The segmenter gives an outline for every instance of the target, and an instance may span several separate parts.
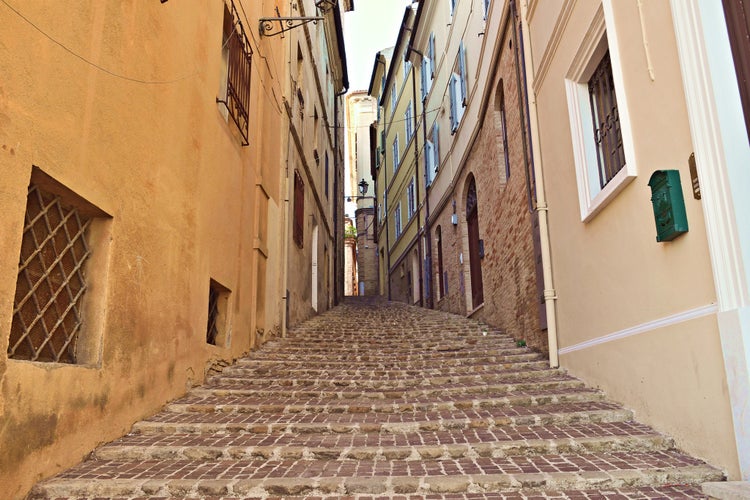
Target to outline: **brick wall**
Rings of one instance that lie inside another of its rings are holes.
[[[500,57],[492,86],[492,92],[481,129],[457,180],[451,199],[455,201],[459,224],[455,226],[450,222],[454,209],[450,201],[436,212],[432,224],[433,285],[436,292],[439,288],[437,238],[437,226],[441,227],[443,266],[447,274],[447,295],[436,294],[435,308],[460,314],[471,313],[469,253],[466,219],[466,198],[469,176],[473,175],[476,180],[478,203],[479,237],[484,240],[485,256],[481,261],[484,297],[484,306],[476,311],[473,316],[501,329],[517,339],[525,339],[530,346],[547,351],[546,333],[540,329],[539,310],[539,295],[537,289],[532,226],[532,213],[529,208],[529,189],[533,190],[533,176],[525,172],[523,140],[523,122],[520,111],[514,53],[509,47],[512,35],[508,32],[503,43],[504,50]],[[506,178],[500,108],[499,89],[501,78],[504,97],[510,172],[510,177]]]
[[[379,295],[378,280],[378,259],[377,246],[374,239],[375,224],[374,220],[375,214],[374,208],[364,208],[356,210],[355,214],[357,231],[357,258],[358,282],[364,282],[364,295],[369,296]]]

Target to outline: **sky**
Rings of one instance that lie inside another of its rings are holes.
[[[373,68],[375,55],[378,51],[395,45],[405,8],[411,4],[411,0],[354,0],[354,10],[344,14],[344,37],[346,48],[347,67],[350,85],[349,92],[368,89]],[[353,218],[357,205],[354,201],[345,203],[345,211],[347,215]],[[348,183],[345,183],[345,196],[359,194],[349,192]],[[347,153],[346,177],[348,178],[349,169]]]
[[[375,54],[380,50],[395,45],[402,18],[406,7],[411,4],[411,0],[354,0],[354,10],[344,14],[344,34],[349,78],[351,91],[368,89],[374,61]]]

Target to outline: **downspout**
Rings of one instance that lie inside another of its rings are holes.
[[[531,58],[526,59],[522,31],[520,47],[524,66],[523,70],[524,82],[527,97],[528,125],[532,150],[532,166],[535,179],[536,196],[537,200],[536,209],[538,213],[542,260],[544,288],[544,295],[548,326],[548,343],[550,367],[555,368],[559,366],[556,308],[557,295],[554,285],[551,258],[551,250],[548,219],[548,206],[546,200],[543,171],[541,161],[534,161],[534,158],[541,158],[536,100],[535,93],[528,93],[528,88],[534,86],[534,70]],[[529,32],[526,14],[528,7],[527,1],[523,0],[521,4],[521,19],[522,30]],[[530,86],[527,81],[529,74],[531,78]],[[514,1],[512,0],[511,5],[515,9]]]
[[[425,298],[427,303],[422,305],[432,309],[434,305],[433,301],[432,270],[431,249],[432,251],[431,230],[429,220],[430,211],[429,207],[428,182],[429,176],[425,165],[424,177],[425,195],[424,199],[425,213],[425,221],[423,233],[427,243],[425,247],[425,262],[426,272],[420,271],[425,279],[424,290],[426,290]],[[427,143],[426,114],[426,93],[423,102],[422,100],[421,120],[423,135],[423,148]],[[414,51],[420,58],[420,62],[425,57],[423,53],[409,45],[407,49],[407,54]],[[416,104],[416,90],[414,90],[414,100]],[[418,158],[416,168],[418,172],[419,167]],[[415,79],[413,75],[413,81],[415,86]]]
[[[339,157],[339,131],[338,98],[348,93],[348,86],[344,86],[342,91],[335,94],[334,101],[334,185],[333,193],[335,193],[334,197],[333,216],[334,238],[335,249],[334,253],[334,270],[339,277],[339,246],[343,245],[343,240],[340,236],[339,231],[339,178],[341,167]],[[334,300],[334,305],[339,305],[343,292],[343,279],[335,279]],[[342,272],[340,276],[344,276]]]
[[[422,252],[421,223],[421,210],[419,206],[420,195],[419,182],[415,182],[415,201],[417,204],[417,246],[418,256],[419,278],[419,288],[420,306],[424,307],[425,303],[424,286],[423,280],[424,276],[423,271],[422,257],[423,251]],[[415,72],[413,62],[410,70],[412,82],[413,100],[415,108],[414,113],[414,121],[416,127],[416,106],[417,100]],[[413,131],[414,139],[415,175],[419,170],[419,150],[417,142],[418,135],[415,130]],[[406,55],[405,59],[408,61],[409,50],[414,50],[409,46],[406,51]]]
[[[288,249],[289,241],[289,202],[290,198],[289,193],[289,165],[290,151],[291,121],[287,113],[287,135],[286,144],[285,175],[282,180],[284,193],[282,216],[283,239],[281,251],[282,258],[281,283],[282,287],[281,328],[281,336],[283,339],[287,335],[289,308],[288,285],[289,253]],[[292,44],[288,43],[289,51],[287,62],[288,64],[289,88],[289,95],[293,95],[292,86]]]
[[[385,272],[385,276],[387,287],[389,301],[392,299],[390,273],[391,262],[390,257],[389,223],[388,206],[388,194],[387,163],[386,144],[382,144],[383,150],[383,161],[382,165],[384,176],[383,201],[384,206],[383,211],[385,223],[386,243],[386,247],[385,247],[387,259]],[[387,69],[384,59],[378,59],[378,64],[383,64],[384,75]],[[385,122],[385,106],[381,114]],[[384,95],[385,88],[380,90]],[[385,130],[385,123],[383,123],[383,130]],[[380,101],[377,105],[380,106]]]

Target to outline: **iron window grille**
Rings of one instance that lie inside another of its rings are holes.
[[[64,204],[59,197],[45,192],[32,184],[29,188],[20,256],[8,352],[8,357],[12,359],[73,364],[77,362],[76,350],[78,337],[83,325],[82,302],[87,289],[85,267],[91,252],[87,239],[87,234],[92,218],[83,216],[77,208]]]
[[[223,104],[239,130],[243,140],[242,145],[248,145],[249,106],[250,102],[251,73],[252,49],[250,45],[236,7],[234,1],[230,0],[225,6],[222,49],[226,59],[226,67],[227,75],[225,92],[222,98],[216,98],[217,102]]]
[[[625,158],[611,64],[609,51],[607,51],[588,83],[589,94],[594,130],[594,137],[596,145],[600,185],[602,189],[625,165]]]
[[[220,293],[212,281],[209,288],[208,314],[207,323],[206,343],[213,345],[216,345],[219,334],[218,322],[219,314],[219,297]]]
[[[294,208],[293,231],[293,238],[295,243],[301,248],[303,247],[303,236],[304,232],[303,228],[304,216],[304,184],[301,176],[299,172],[295,170],[294,181]]]

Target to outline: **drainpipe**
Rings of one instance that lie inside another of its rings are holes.
[[[524,87],[526,91],[528,124],[532,153],[531,161],[535,178],[536,196],[536,209],[538,213],[542,260],[545,304],[548,324],[548,344],[550,360],[550,367],[555,368],[559,366],[556,308],[557,295],[554,286],[551,258],[551,250],[548,220],[548,209],[545,192],[543,171],[541,161],[534,161],[534,158],[541,158],[536,100],[535,93],[528,93],[528,88],[534,86],[534,73],[531,58],[526,59],[523,38],[523,32],[529,32],[526,14],[528,7],[527,0],[522,0],[521,5],[521,24],[520,49],[523,62]],[[515,0],[511,0],[511,7],[515,18]],[[531,84],[527,80],[527,76],[530,76]]]
[[[334,194],[333,210],[334,242],[334,269],[337,276],[339,276],[339,250],[340,245],[343,245],[343,241],[340,237],[339,230],[339,178],[341,167],[339,159],[339,128],[338,105],[338,98],[348,93],[348,87],[344,87],[341,92],[336,93],[334,99],[334,186],[333,190]],[[339,305],[343,292],[343,279],[335,279],[334,300],[334,305]],[[344,276],[342,272],[340,276]]]
[[[425,194],[424,198],[425,212],[425,221],[424,228],[422,232],[427,243],[425,247],[425,262],[426,272],[420,271],[425,279],[423,290],[426,290],[423,306],[433,309],[433,291],[431,283],[432,276],[431,243],[431,230],[429,220],[430,211],[429,207],[428,180],[428,173],[425,166],[424,178]],[[426,107],[427,101],[425,93],[425,97],[422,103],[422,108],[421,113],[422,117],[423,147],[425,147],[427,140],[426,117]],[[407,54],[416,53],[419,57],[421,62],[424,57],[423,53],[409,45],[407,49]],[[417,163],[416,168],[418,173],[419,166],[417,149],[415,153]],[[416,102],[416,89],[413,90],[415,104]],[[412,74],[413,83],[415,88],[416,80]]]
[[[382,144],[383,149],[382,153],[383,157],[382,167],[384,176],[383,199],[383,214],[385,222],[386,244],[385,248],[387,259],[385,273],[388,301],[392,299],[390,275],[390,269],[391,265],[390,254],[389,227],[388,202],[388,185],[386,144]],[[379,58],[378,59],[378,64],[383,64],[384,75],[387,69],[384,59]],[[385,106],[381,114],[385,122]],[[383,123],[383,130],[385,130],[385,123]],[[385,93],[385,88],[380,91]],[[377,175],[375,181],[377,184]],[[380,106],[380,102],[378,102],[378,106]]]
[[[420,306],[424,306],[425,302],[423,276],[422,252],[422,238],[421,221],[421,210],[419,206],[420,195],[419,182],[415,182],[415,201],[417,205],[417,246],[418,256],[419,278],[418,282],[419,288]],[[416,127],[416,105],[417,101],[416,82],[414,67],[412,62],[410,71],[412,82],[412,86],[414,109],[414,122]],[[417,142],[418,136],[417,131],[413,130],[414,140],[415,174],[419,172],[419,150]],[[413,49],[409,46],[407,49],[404,60],[408,61],[409,52]]]

